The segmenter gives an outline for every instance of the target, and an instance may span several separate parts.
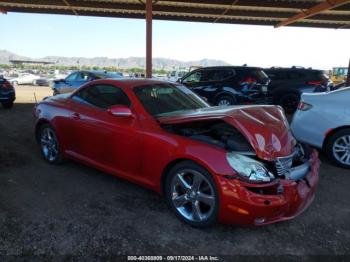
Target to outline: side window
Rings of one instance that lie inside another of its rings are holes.
[[[274,72],[268,72],[267,74],[270,79],[273,80],[278,80],[277,74]]]
[[[79,81],[86,81],[90,79],[90,77],[89,73],[85,72],[79,72],[77,75],[76,79],[74,80]]]
[[[187,77],[183,80],[183,83],[196,83],[201,81],[202,79],[202,73],[201,71],[197,71],[193,73]]]
[[[74,100],[78,102],[94,106],[103,109],[107,109],[114,105],[124,105],[130,107],[131,103],[129,99],[125,93],[119,88],[114,86],[108,85],[94,85],[83,89],[75,95],[73,97]]]
[[[73,72],[75,73],[71,73],[68,77],[67,75],[66,80],[71,81],[75,81],[78,75],[78,72]]]
[[[289,79],[296,79],[300,78],[299,73],[297,72],[290,72],[288,73]]]
[[[223,69],[219,70],[215,70],[208,72],[208,73],[207,77],[208,81],[222,81],[231,78],[234,74],[233,70]]]
[[[284,80],[289,79],[289,75],[288,77],[287,72],[283,71],[281,71],[277,73],[276,76],[277,80]]]
[[[95,74],[91,74],[91,77],[94,79],[103,79],[110,78],[109,75],[100,74],[98,73],[93,73]]]

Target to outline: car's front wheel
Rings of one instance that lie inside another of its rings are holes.
[[[234,98],[230,96],[222,96],[218,98],[216,104],[218,106],[230,106],[236,104],[236,102]]]
[[[58,164],[62,162],[62,160],[59,143],[57,137],[56,133],[52,126],[48,124],[44,124],[40,126],[39,137],[39,141],[42,154],[46,161],[50,163],[51,164]]]
[[[183,221],[195,227],[205,227],[213,225],[217,219],[219,207],[219,198],[215,183],[212,177],[208,171],[199,165],[191,161],[184,161],[174,166],[167,175],[165,192],[168,203],[177,216]]]
[[[329,158],[338,166],[350,169],[350,129],[348,128],[340,130],[332,135],[327,142],[325,150]]]

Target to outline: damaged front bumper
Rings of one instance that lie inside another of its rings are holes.
[[[275,181],[265,184],[251,184],[238,179],[232,179],[222,176],[218,177],[221,190],[221,203],[219,215],[220,222],[225,223],[232,223],[244,225],[263,225],[270,224],[275,222],[289,220],[294,218],[301,213],[310,205],[314,198],[316,189],[318,182],[318,175],[320,163],[317,151],[313,149],[308,161],[298,166],[291,169],[289,176],[283,179],[276,179]]]

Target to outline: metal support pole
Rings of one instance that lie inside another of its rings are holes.
[[[148,78],[152,78],[152,0],[146,0],[146,77]]]
[[[347,81],[346,79],[347,86],[350,86],[350,59],[349,61],[348,72],[347,77]]]

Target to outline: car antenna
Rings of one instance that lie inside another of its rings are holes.
[[[35,104],[38,104],[37,101],[36,93],[35,92],[33,93],[34,95]]]

